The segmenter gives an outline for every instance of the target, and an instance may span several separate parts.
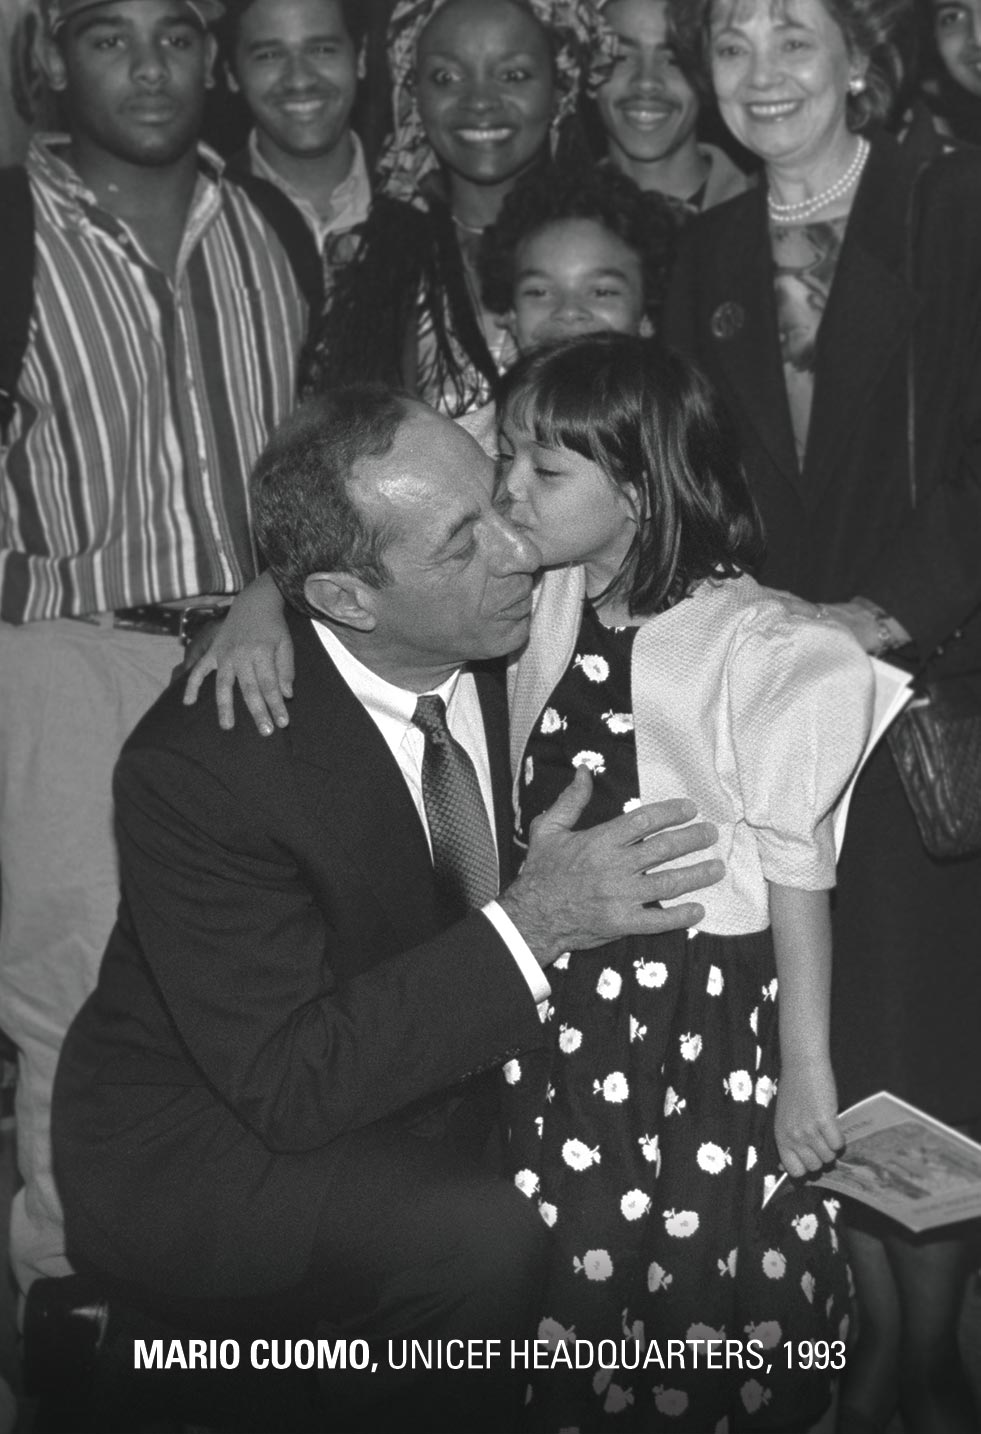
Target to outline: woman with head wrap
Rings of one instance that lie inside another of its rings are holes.
[[[381,379],[398,384],[455,417],[486,402],[497,373],[513,356],[508,335],[482,307],[475,255],[481,234],[518,178],[554,154],[574,113],[582,85],[601,76],[613,43],[586,0],[399,0],[389,25],[389,59],[393,81],[394,135],[379,164],[380,191],[367,224],[358,259],[338,289],[305,361],[301,383],[305,393],[357,379]]]

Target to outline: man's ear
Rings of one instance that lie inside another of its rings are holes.
[[[60,92],[67,88],[67,69],[61,47],[53,37],[46,35],[39,45],[39,57],[42,69],[49,85],[52,90]]]
[[[309,605],[331,621],[361,632],[372,632],[377,622],[374,601],[374,589],[353,574],[341,572],[319,572],[307,576],[304,586],[304,595]]]
[[[240,93],[240,86],[232,66],[226,61],[223,67],[226,84],[230,92],[235,93]]]
[[[364,39],[359,47],[356,62],[356,78],[359,82],[365,80],[367,73],[367,39]]]
[[[217,56],[217,42],[214,35],[208,32],[205,38],[205,89],[214,88],[215,80],[214,70]]]
[[[645,314],[641,319],[638,330],[638,335],[643,338],[650,338],[654,336],[655,331],[653,323],[649,316]]]

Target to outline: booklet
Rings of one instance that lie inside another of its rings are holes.
[[[847,1143],[833,1168],[807,1180],[823,1189],[859,1200],[917,1233],[981,1216],[981,1145],[884,1090],[859,1102],[840,1114],[839,1119]],[[776,1182],[763,1204],[773,1197],[789,1178],[785,1174]]]
[[[835,808],[834,827],[836,854],[840,856],[850,802],[856,781],[871,753],[890,725],[912,698],[910,674],[891,664],[872,657],[875,688],[872,726],[869,737],[858,764],[846,789]]]

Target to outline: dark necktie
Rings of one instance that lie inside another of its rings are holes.
[[[498,894],[499,874],[493,838],[476,771],[464,748],[450,735],[443,698],[427,694],[418,699],[412,723],[426,736],[422,770],[422,791],[432,847],[434,868],[440,901],[448,918],[458,919],[469,909],[478,909]]]

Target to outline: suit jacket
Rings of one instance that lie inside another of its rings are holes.
[[[769,551],[760,581],[821,602],[868,596],[903,622],[925,657],[955,629],[981,597],[981,208],[981,155],[965,150],[933,157],[877,136],[854,202],[817,343],[815,383],[806,461],[798,465],[782,370],[764,186],[705,213],[687,226],[669,293],[663,333],[667,341],[693,357],[718,387],[737,424],[750,485],[763,517]],[[968,637],[948,649],[944,670],[968,672],[981,669],[981,623],[973,623]],[[907,394],[911,354],[915,373],[915,514],[911,497]]]
[[[125,746],[114,778],[123,899],[96,989],[67,1036],[56,1083],[53,1142],[71,1249],[102,1270],[175,1295],[233,1296],[288,1288],[304,1275],[326,1186],[336,1176],[343,1135],[378,1121],[431,1126],[443,1107],[459,1116],[457,1084],[542,1041],[536,1005],[515,962],[488,920],[478,913],[440,932],[426,835],[398,767],[372,721],[337,673],[308,620],[291,616],[298,675],[289,728],[261,740],[243,710],[232,734],[218,730],[210,701],[187,710],[174,687],[148,713]],[[494,780],[498,837],[507,880],[510,822],[505,703],[501,673],[477,672]]]

